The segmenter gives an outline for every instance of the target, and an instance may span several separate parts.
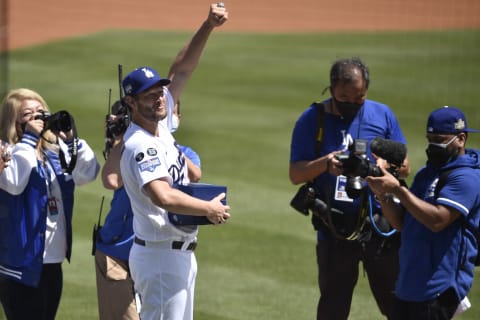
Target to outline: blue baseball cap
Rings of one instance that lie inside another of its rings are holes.
[[[157,84],[161,84],[163,86],[168,85],[171,81],[167,78],[161,78],[155,69],[145,66],[136,69],[131,72],[123,79],[122,83],[123,89],[126,95],[136,95],[147,90]]]
[[[440,134],[456,134],[462,132],[480,132],[480,130],[468,128],[466,118],[463,112],[455,107],[444,106],[431,112],[427,122],[427,133]]]

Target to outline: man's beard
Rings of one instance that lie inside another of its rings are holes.
[[[139,104],[138,111],[141,117],[146,120],[150,122],[158,122],[163,119],[166,115],[166,112],[161,113],[163,114],[158,114],[156,110],[160,105],[161,104],[154,104],[153,106],[143,105]]]

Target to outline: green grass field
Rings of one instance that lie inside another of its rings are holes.
[[[328,69],[336,58],[359,56],[369,65],[372,79],[368,98],[388,103],[395,112],[406,136],[413,173],[425,162],[425,122],[430,111],[444,105],[454,105],[465,111],[470,126],[480,127],[479,103],[480,99],[480,30],[435,32],[267,35],[218,33],[212,35],[198,68],[188,85],[182,98],[183,125],[176,136],[180,142],[193,147],[202,156],[203,182],[227,185],[232,217],[227,225],[219,227],[202,227],[196,253],[199,264],[196,293],[195,320],[290,319],[314,319],[318,296],[314,247],[315,236],[309,220],[289,207],[289,202],[297,188],[288,181],[289,145],[292,128],[300,113],[314,100],[326,98],[320,94],[328,84]],[[117,65],[122,63],[125,74],[138,66],[151,65],[165,76],[176,53],[190,37],[190,33],[110,31],[10,52],[9,88],[26,87],[36,90],[44,96],[53,112],[63,109],[70,111],[75,117],[80,136],[87,139],[103,164],[102,151],[104,147],[103,126],[108,103],[108,89],[112,89],[114,100],[118,97]],[[64,263],[64,289],[58,319],[97,319],[97,310],[93,258],[90,254],[92,225],[97,221],[102,195],[109,203],[112,193],[103,189],[99,178],[93,184],[77,188],[74,223],[74,252],[71,264]],[[350,319],[381,319],[361,271],[355,294]],[[474,306],[461,319],[480,319],[480,272],[477,268],[477,278],[470,296]],[[468,143],[470,147],[480,148],[480,135],[471,134]]]

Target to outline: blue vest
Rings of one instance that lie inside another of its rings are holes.
[[[123,186],[120,188],[115,190],[111,204],[110,210],[106,217],[105,222],[99,232],[99,237],[97,237],[96,248],[105,254],[122,260],[128,260],[130,249],[133,243],[134,234],[133,229],[133,213],[130,201]]]

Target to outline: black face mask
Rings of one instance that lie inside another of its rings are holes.
[[[445,144],[429,143],[428,148],[427,146],[426,152],[428,160],[428,163],[434,167],[438,168],[442,167],[457,157],[459,152],[458,148],[453,151],[454,152],[449,151],[447,147],[458,137],[454,136],[450,141]]]
[[[338,101],[334,96],[333,98],[336,106],[340,114],[343,118],[348,119],[350,120],[354,118],[363,105],[363,104],[352,103],[348,102],[344,102]]]

